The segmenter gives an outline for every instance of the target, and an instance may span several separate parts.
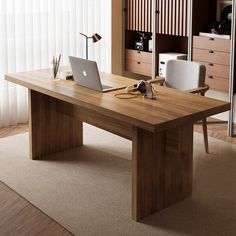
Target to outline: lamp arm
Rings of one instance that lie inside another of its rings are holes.
[[[80,33],[81,35],[87,38],[90,38],[88,36],[82,33]]]
[[[82,33],[80,33],[81,35],[87,38],[94,38],[92,36],[88,36]]]

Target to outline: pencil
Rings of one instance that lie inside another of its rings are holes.
[[[57,64],[56,71],[56,75],[57,75],[59,68],[61,58],[61,54],[60,53],[59,58]]]

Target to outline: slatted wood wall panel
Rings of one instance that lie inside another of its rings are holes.
[[[152,32],[152,0],[148,0],[148,7],[147,5],[148,9],[148,32]]]
[[[179,36],[188,36],[188,8],[189,0],[154,0],[157,1],[156,7],[157,5],[157,33],[162,34],[174,35]],[[152,32],[152,0],[126,0],[126,13],[127,11],[126,20],[126,29],[129,30],[139,31],[146,32]]]
[[[158,20],[157,27],[157,33],[162,34],[174,35],[181,36],[188,36],[188,1],[190,0],[156,0],[157,2],[157,22]]]
[[[188,28],[189,26],[188,21],[188,17],[189,11],[188,13],[189,1],[191,0],[184,0],[183,6],[184,10],[183,17],[183,28],[184,26],[183,31],[183,36],[187,36],[189,35]]]
[[[126,0],[126,29],[129,30],[139,31],[146,32],[152,32],[152,0]]]
[[[133,3],[134,1],[135,9],[134,7],[135,13],[135,30],[138,31],[139,31],[139,6],[140,0],[134,0]],[[140,7],[141,9],[141,6]]]

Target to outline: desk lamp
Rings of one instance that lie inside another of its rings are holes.
[[[96,33],[91,36],[90,37],[82,33],[79,33],[86,38],[86,59],[88,59],[88,39],[92,39],[93,43],[95,43],[99,41],[99,39],[100,41],[102,37],[98,34]]]

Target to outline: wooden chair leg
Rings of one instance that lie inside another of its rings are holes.
[[[208,120],[204,119],[202,121],[203,134],[204,138],[205,150],[206,153],[209,153],[209,146],[208,141],[207,126],[207,121]]]

